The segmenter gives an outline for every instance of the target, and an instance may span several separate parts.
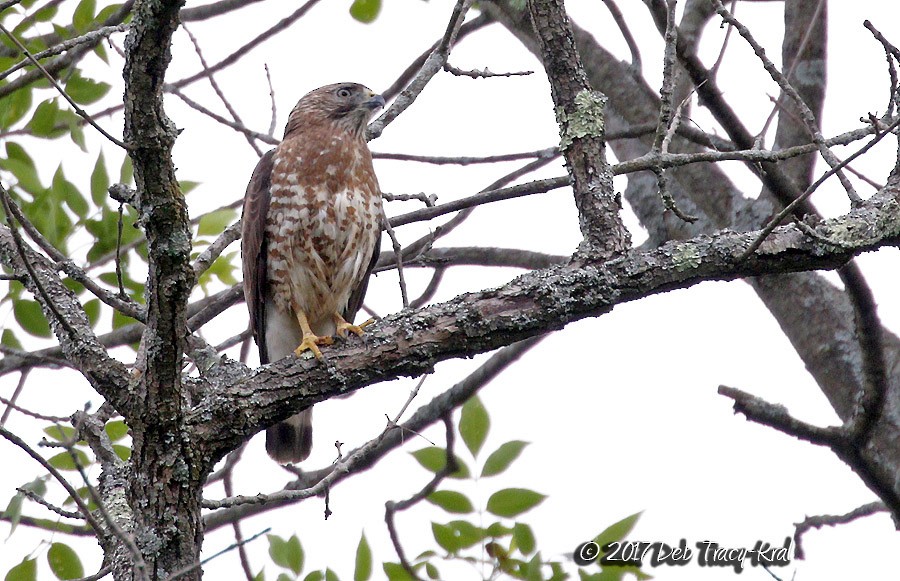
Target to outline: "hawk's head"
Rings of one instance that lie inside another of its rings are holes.
[[[374,111],[386,105],[384,98],[363,85],[355,83],[338,83],[315,89],[303,97],[292,110],[285,131],[285,138],[295,131],[321,124],[333,124],[335,128],[349,132],[359,137],[363,136],[367,123]]]

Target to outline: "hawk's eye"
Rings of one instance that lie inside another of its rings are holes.
[[[350,89],[346,88],[340,88],[336,93],[338,97],[343,98],[348,98],[350,97],[352,93]]]

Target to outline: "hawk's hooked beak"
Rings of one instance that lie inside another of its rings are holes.
[[[372,110],[383,108],[385,105],[385,99],[380,95],[372,95],[369,100],[365,101],[362,105],[366,108]]]

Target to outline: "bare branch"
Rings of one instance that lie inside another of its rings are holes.
[[[847,513],[840,515],[823,515],[807,517],[800,523],[795,523],[795,532],[793,537],[794,543],[794,554],[797,559],[805,559],[802,541],[803,535],[812,528],[821,528],[824,526],[836,526],[842,524],[847,524],[864,517],[887,511],[887,507],[881,502],[873,502],[861,506]]]
[[[825,145],[825,141],[814,115],[800,95],[788,80],[767,57],[763,48],[755,39],[747,28],[738,21],[734,17],[722,4],[720,0],[714,0],[718,14],[730,25],[735,27],[739,34],[749,43],[767,71],[783,92],[790,96],[800,112],[802,119],[814,141],[818,146],[823,159],[830,165],[840,180],[853,204],[859,204],[861,200],[849,180],[841,170],[842,164],[835,154]]]
[[[86,112],[73,100],[59,84],[53,76],[26,48],[15,35],[0,24],[0,29],[18,48],[25,56],[57,90],[60,94],[72,107],[75,112],[92,126],[102,135],[111,142],[128,151],[128,146],[123,142],[110,134],[104,129]],[[102,39],[101,35],[97,40]],[[83,44],[92,41],[85,41]]]
[[[436,47],[425,60],[421,68],[406,88],[399,95],[389,108],[370,124],[367,131],[368,139],[372,140],[380,136],[386,126],[410,106],[433,77],[443,66],[446,62],[453,44],[473,0],[457,0],[444,35]]]

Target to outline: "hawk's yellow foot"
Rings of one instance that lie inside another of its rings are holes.
[[[370,319],[360,325],[356,325],[349,323],[338,313],[333,313],[333,319],[336,325],[336,334],[342,337],[346,337],[349,331],[361,337],[364,333],[364,328],[370,324],[374,323],[374,319]]]
[[[302,341],[294,351],[295,356],[300,356],[304,351],[308,350],[312,352],[317,359],[322,359],[323,356],[317,345],[329,345],[333,344],[333,338],[329,336],[318,336],[312,330],[308,322],[306,314],[303,310],[298,310],[296,317],[303,333]]]
[[[304,336],[299,345],[294,351],[295,356],[300,356],[304,351],[308,350],[312,352],[317,359],[321,359],[324,357],[317,345],[329,345],[333,344],[333,338],[328,336],[318,336],[312,333]]]

